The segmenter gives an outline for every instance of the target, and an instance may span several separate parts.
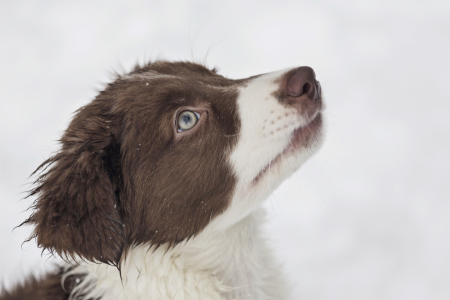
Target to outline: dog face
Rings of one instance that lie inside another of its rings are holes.
[[[200,65],[182,62],[157,62],[136,69],[112,83],[89,104],[79,110],[61,139],[61,151],[41,165],[44,170],[30,195],[37,195],[32,216],[25,222],[36,226],[31,238],[37,237],[37,244],[64,257],[80,256],[88,260],[118,265],[123,252],[135,245],[146,243],[156,246],[164,244],[175,245],[198,234],[206,227],[224,229],[246,216],[288,176],[292,174],[317,148],[321,141],[322,107],[320,87],[311,68],[305,67],[257,76],[240,80],[230,80]]]

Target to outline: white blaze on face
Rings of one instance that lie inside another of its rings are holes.
[[[281,71],[264,75],[249,82],[247,86],[241,88],[239,97],[237,101],[238,108],[241,125],[239,138],[230,158],[231,162],[242,188],[249,186],[259,173],[279,154],[286,148],[290,141],[290,136],[293,130],[299,126],[301,121],[295,109],[283,106],[272,94],[279,89],[278,79],[287,71]]]
[[[245,86],[241,88],[237,102],[240,122],[241,126],[237,144],[232,151],[230,157],[230,162],[237,178],[237,184],[231,204],[223,214],[214,220],[222,228],[238,221],[247,215],[266,199],[275,188],[284,180],[291,175],[320,147],[322,139],[321,129],[316,133],[315,143],[297,146],[294,151],[285,151],[293,141],[293,131],[308,125],[311,120],[307,120],[296,108],[280,102],[274,95],[280,88],[281,77],[290,70],[284,70],[276,72],[265,74],[249,81]]]

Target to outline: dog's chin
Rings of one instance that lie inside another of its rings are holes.
[[[283,157],[283,156],[287,157],[291,155],[296,155],[297,152],[302,151],[307,151],[311,148],[316,148],[320,142],[323,124],[322,114],[319,112],[306,126],[300,127],[294,130],[290,144],[288,146],[279,156]]]
[[[322,115],[319,111],[314,118],[306,125],[293,130],[291,140],[287,147],[280,152],[277,156],[272,159],[252,181],[252,185],[256,185],[262,181],[265,177],[269,176],[274,172],[280,172],[285,173],[282,169],[290,169],[286,171],[290,174],[285,174],[288,176],[299,168],[303,162],[318,150],[322,142],[322,136],[323,120]]]

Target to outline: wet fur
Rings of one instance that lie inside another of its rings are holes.
[[[273,167],[273,179],[262,176],[273,157],[292,143],[292,130],[308,122],[317,123],[310,131],[321,125],[320,103],[292,101],[278,86],[292,71],[264,75],[260,81],[254,81],[257,76],[241,80],[230,80],[203,66],[187,62],[171,62],[158,61],[136,69],[127,75],[120,76],[90,103],[79,110],[61,139],[61,150],[38,167],[40,174],[30,195],[36,198],[31,216],[23,224],[35,226],[30,239],[35,238],[39,246],[66,260],[67,264],[56,271],[38,279],[32,278],[0,296],[0,300],[25,299],[46,300],[79,299],[226,299],[286,299],[288,292],[279,266],[274,260],[261,231],[264,215],[259,205],[283,179],[293,173],[314,151],[307,151]],[[198,125],[190,131],[179,133],[174,126],[177,114],[183,110],[193,110],[202,115]],[[253,101],[272,95],[265,88],[273,94],[265,112],[267,116],[262,127],[253,108],[260,104]],[[321,141],[312,135],[303,139],[303,148],[316,149]],[[269,134],[263,133],[264,139],[255,139],[253,134],[267,127]],[[270,120],[275,108],[281,113],[276,122]],[[250,109],[244,109],[238,98],[246,99]],[[269,126],[280,123],[275,137]],[[254,150],[267,152],[260,159]],[[248,126],[242,129],[243,115]]]

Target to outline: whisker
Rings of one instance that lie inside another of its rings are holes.
[[[229,137],[240,136],[240,133],[236,133],[238,134],[228,135],[224,135],[225,137]]]

